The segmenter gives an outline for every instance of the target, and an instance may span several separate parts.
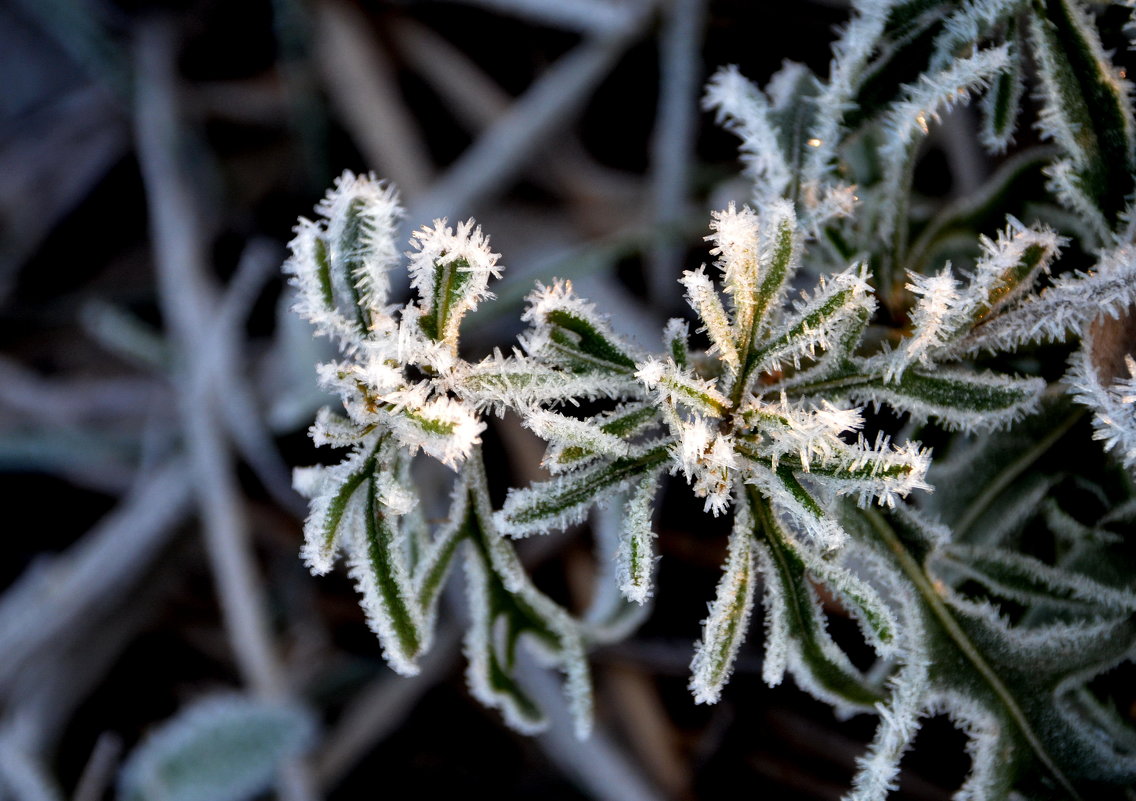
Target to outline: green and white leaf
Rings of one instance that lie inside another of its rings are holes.
[[[735,518],[723,574],[718,584],[715,599],[703,624],[702,638],[696,645],[691,668],[689,687],[696,703],[716,703],[732,672],[735,659],[748,630],[755,592],[754,522],[746,502],[735,503]]]

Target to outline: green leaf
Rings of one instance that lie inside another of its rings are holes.
[[[372,624],[381,638],[388,658],[397,671],[411,666],[422,649],[425,639],[420,611],[407,568],[397,520],[392,520],[377,499],[377,479],[372,473],[368,478],[365,523],[365,553],[375,594],[372,608],[368,610]]]
[[[338,544],[339,528],[344,514],[350,501],[362,484],[373,476],[376,466],[374,458],[365,462],[361,468],[347,477],[332,496],[324,514],[320,528],[319,549],[319,557],[327,563],[329,568]]]
[[[457,323],[461,320],[452,319],[455,311],[461,309],[465,301],[465,289],[471,284],[473,277],[468,261],[463,259],[437,261],[434,267],[433,292],[432,297],[424,299],[427,303],[424,312],[419,319],[419,324],[424,333],[433,340],[438,341],[449,338],[452,330],[456,336]]]
[[[1044,90],[1043,127],[1071,157],[1072,184],[1069,188],[1077,196],[1062,198],[1076,209],[1083,205],[1097,209],[1108,225],[1114,224],[1133,188],[1133,124],[1126,89],[1119,81],[1082,9],[1076,8],[1067,0],[1034,0],[1031,18],[1032,41]]]
[[[473,625],[466,636],[466,651],[470,660],[467,674],[472,692],[486,705],[501,709],[508,722],[523,732],[539,731],[544,725],[544,716],[512,678],[518,644],[523,634],[528,636],[534,648],[565,673],[565,692],[573,715],[577,737],[584,739],[592,726],[592,690],[580,625],[562,608],[537,589],[527,577],[512,546],[494,527],[483,464],[479,454],[467,461],[450,519],[459,521],[472,546],[467,552],[466,567]]]
[[[340,286],[344,287],[350,298],[358,328],[364,336],[370,333],[371,322],[358,285],[359,274],[364,270],[366,255],[370,250],[368,221],[364,213],[366,205],[362,198],[354,198],[348,203],[343,220],[333,219],[329,233],[333,238],[330,249],[330,273],[333,280],[337,280]],[[320,248],[317,243],[317,260]]]
[[[936,552],[929,568],[938,572],[948,567],[948,574],[976,581],[996,596],[1021,603],[1079,609],[1087,614],[1136,612],[1136,593],[1104,585],[1071,570],[1051,566],[1035,558],[1002,548],[977,546],[955,543],[944,546]]]
[[[989,372],[970,373],[957,369],[928,370],[913,368],[905,371],[901,377],[889,383],[880,378],[867,379],[862,383],[845,385],[844,390],[855,402],[886,404],[900,412],[909,412],[916,421],[932,418],[948,429],[977,431],[1008,426],[1035,410],[1046,385],[1043,379],[1035,378],[1015,378]]]
[[[633,455],[579,470],[548,481],[534,484],[527,488],[510,490],[502,510],[496,514],[496,524],[504,532],[514,537],[560,529],[583,520],[587,511],[601,496],[614,491],[670,460],[666,445],[656,445]]]
[[[600,325],[584,316],[565,309],[558,309],[548,312],[546,319],[551,325],[550,339],[554,348],[569,368],[577,371],[604,370],[627,372],[635,369],[635,362]]]
[[[644,478],[631,494],[626,503],[617,555],[617,579],[620,590],[625,598],[641,605],[645,603],[652,594],[652,583],[656,558],[653,540],[657,537],[652,528],[652,504],[659,489],[660,476],[657,472]]]
[[[781,665],[791,668],[800,685],[816,696],[841,706],[854,709],[868,709],[884,699],[883,694],[858,671],[827,632],[822,611],[814,591],[808,580],[806,565],[801,556],[801,547],[782,526],[769,506],[753,489],[747,493],[755,510],[758,527],[762,534],[758,549],[759,564],[765,576],[768,624],[766,682],[778,683],[781,671],[770,665],[769,660],[782,660]],[[796,654],[796,659],[789,658],[790,651]]]
[[[926,564],[943,541],[926,537],[921,516],[910,509],[900,507],[885,513],[862,511],[882,545],[881,553],[890,557],[916,590],[928,638],[926,645],[933,685],[941,696],[954,699],[946,708],[965,722],[986,719],[983,728],[995,730],[1004,746],[998,753],[976,752],[975,772],[998,791],[987,790],[983,797],[1002,797],[1018,781],[1037,788],[1041,778],[1075,800],[1080,798],[1072,782],[1078,779],[1129,782],[1136,778],[1136,753],[1123,754],[1103,746],[1098,727],[1086,726],[1083,718],[1068,709],[1064,698],[1136,649],[1136,622],[1131,615],[1082,625],[1012,626],[988,604],[968,602],[934,579]]]
[[[1011,47],[1011,66],[996,78],[983,100],[982,107],[984,114],[982,136],[983,144],[997,151],[1003,151],[1012,140],[1021,108],[1021,100],[1025,86],[1022,73],[1021,44],[1018,40],[1016,23],[1011,19],[1006,35]]]

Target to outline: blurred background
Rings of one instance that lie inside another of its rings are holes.
[[[306,504],[291,490],[291,467],[338,460],[311,447],[305,431],[325,399],[315,385],[315,363],[332,355],[293,314],[280,268],[293,227],[344,169],[375,172],[400,187],[410,229],[438,217],[479,219],[506,269],[496,294],[465,326],[470,358],[515,342],[524,297],[536,280],[565,276],[645,347],[656,350],[662,323],[684,311],[675,278],[704,260],[708,210],[749,197],[732,138],[699,109],[701,86],[716,67],[732,63],[762,85],[787,57],[825,75],[834,29],[849,13],[844,1],[763,3],[742,0],[206,0],[3,0],[0,13],[0,462],[8,518],[0,550],[0,799],[113,798],[118,767],[147,733],[198,700],[224,690],[307,705],[319,725],[306,755],[281,774],[274,792],[289,800],[480,792],[498,799],[710,799],[740,789],[769,798],[837,799],[846,789],[875,721],[841,721],[791,685],[769,690],[760,681],[760,626],[756,624],[722,704],[696,708],[686,688],[689,660],[724,554],[723,522],[704,517],[686,492],[669,493],[659,517],[661,563],[656,606],[633,637],[594,652],[598,726],[593,740],[577,744],[561,725],[534,739],[515,734],[469,697],[462,674],[460,605],[443,615],[438,643],[419,678],[401,679],[387,669],[344,574],[312,579],[297,556]],[[589,532],[525,542],[521,551],[542,589],[576,612],[587,607],[596,573]],[[946,799],[966,772],[963,736],[935,718],[910,758],[899,798]],[[506,419],[485,435],[496,495],[539,476],[540,445]],[[917,180],[922,193],[948,198],[975,184],[952,140],[935,133]]]

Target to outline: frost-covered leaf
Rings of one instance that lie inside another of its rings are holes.
[[[713,345],[710,353],[718,356],[732,372],[736,373],[740,368],[739,354],[736,346],[737,334],[727,315],[715,288],[702,267],[698,270],[685,272],[680,280],[686,290],[686,299],[705,324],[699,331],[706,331]]]
[[[651,597],[653,590],[653,577],[656,559],[654,544],[655,534],[652,521],[653,502],[659,488],[658,474],[643,478],[628,497],[616,557],[617,569],[617,581],[620,590],[627,599],[641,605]]]
[[[315,726],[311,715],[302,709],[231,695],[200,700],[184,709],[150,733],[130,755],[122,768],[118,796],[121,801],[241,801],[254,798],[269,788],[277,771],[286,761],[299,755],[312,741]]]
[[[801,558],[803,551],[766,503],[751,496],[762,538],[757,543],[756,552],[759,568],[764,578],[766,619],[766,660],[762,675],[769,685],[778,685],[787,669],[803,689],[845,711],[868,709],[883,698],[881,691],[856,669],[843,651],[833,641],[826,628],[824,616],[815,592],[807,578],[807,565]]]
[[[930,367],[957,341],[986,319],[990,319],[1028,293],[1040,276],[1046,273],[1064,240],[1047,228],[1028,228],[1010,216],[1006,229],[1000,231],[996,240],[979,237],[981,255],[969,280],[964,283],[955,278],[947,267],[935,275],[909,274],[910,282],[906,287],[917,299],[911,314],[911,332],[894,351],[887,351],[865,362],[868,370],[881,370],[888,382],[900,376],[912,363]]]
[[[536,483],[525,489],[511,489],[502,508],[495,516],[495,523],[502,532],[512,537],[521,537],[536,533],[544,533],[582,522],[591,506],[609,494],[625,487],[666,462],[668,458],[667,447],[660,445],[638,447],[631,455],[564,474],[545,482]]]
[[[505,357],[498,353],[477,363],[461,365],[450,379],[461,394],[478,408],[493,410],[503,413],[505,409],[526,409],[539,404],[555,405],[607,398],[635,398],[645,394],[640,384],[632,376],[619,373],[585,372],[576,373],[556,368],[536,359],[518,355]]]
[[[331,570],[337,555],[340,537],[340,525],[352,499],[375,470],[374,458],[365,451],[359,451],[352,457],[332,468],[307,468],[297,471],[294,480],[297,490],[311,499],[311,511],[304,525],[305,542],[302,551],[302,557],[314,574],[321,575]]]
[[[952,575],[977,582],[995,596],[1025,604],[1057,605],[1076,608],[1087,614],[1136,612],[1136,592],[1107,586],[1073,571],[1052,566],[1032,557],[1002,548],[975,546],[955,543],[936,551],[934,564],[937,571],[949,570]]]
[[[1054,140],[1068,155],[1050,170],[1050,185],[1060,199],[1089,222],[1104,242],[1133,188],[1133,128],[1130,87],[1109,60],[1084,9],[1069,0],[1048,0],[1037,3],[1029,18],[1031,41],[1042,89],[1040,96],[1043,102],[1038,125],[1043,135]]]
[[[918,592],[930,669],[930,682],[925,704],[928,713],[945,712],[970,735],[973,766],[963,791],[1002,795],[1024,780],[1027,785],[1041,779],[1076,799],[1075,780],[1130,781],[1136,776],[1136,751],[1113,750],[1102,742],[1099,731],[1083,713],[1053,714],[1065,698],[1077,698],[1090,679],[1136,653],[1136,633],[1131,615],[1078,622],[1012,625],[991,602],[965,599],[946,584],[947,578],[927,568],[944,541],[924,532],[931,527],[910,509],[898,508],[884,517],[868,512],[873,528],[900,569]],[[983,745],[1002,744],[997,754],[987,752]]]
[[[296,311],[315,325],[317,332],[338,339],[344,348],[351,350],[375,332],[388,328],[390,321],[385,306],[389,289],[388,271],[398,258],[395,236],[402,213],[395,191],[372,176],[357,176],[347,170],[336,180],[334,188],[322,199],[316,210],[323,219],[317,222],[301,219],[290,246],[291,255],[284,268],[299,291]]]
[[[682,368],[671,360],[661,361],[650,358],[639,365],[635,375],[646,389],[655,391],[660,402],[672,407],[681,406],[693,412],[707,416],[717,417],[724,416],[730,403],[712,380],[701,378],[691,370]]]
[[[422,610],[417,601],[406,559],[405,529],[397,518],[384,508],[379,499],[379,480],[372,474],[367,477],[366,496],[362,507],[363,527],[347,542],[349,571],[362,597],[361,604],[367,616],[368,625],[379,637],[386,660],[395,671],[405,675],[414,675],[419,671],[416,661],[427,640]]]
[[[538,283],[536,290],[527,297],[528,305],[521,319],[530,324],[531,328],[522,341],[528,355],[577,373],[602,372],[627,374],[634,371],[637,351],[614,334],[607,320],[596,312],[593,305],[575,295],[570,281],[556,281],[549,288]]]
[[[412,282],[420,297],[418,324],[429,339],[445,343],[453,354],[457,352],[459,328],[463,316],[476,307],[479,301],[492,296],[486,288],[490,277],[501,277],[497,264],[499,254],[490,253],[488,241],[471,220],[458,224],[456,231],[447,226],[445,220],[436,220],[433,227],[415,231],[410,255],[409,270]]]
[[[883,164],[883,183],[879,201],[880,217],[873,234],[887,241],[895,237],[896,256],[902,257],[906,248],[906,201],[917,145],[930,130],[930,125],[957,104],[966,102],[972,92],[985,88],[1011,66],[1008,48],[1004,45],[977,51],[971,55],[955,60],[938,72],[922,75],[919,80],[906,88],[903,99],[890,106],[885,124],[884,143],[879,154]]]
[[[1087,329],[1080,348],[1070,357],[1070,368],[1064,380],[1072,391],[1077,402],[1093,410],[1094,438],[1103,441],[1105,450],[1113,452],[1129,470],[1136,472],[1136,344],[1124,340],[1133,338],[1130,332],[1136,324],[1136,313],[1130,308],[1118,319],[1101,318]],[[1128,375],[1116,375],[1111,382],[1108,373],[1120,370],[1108,362],[1122,362]],[[1110,348],[1114,353],[1101,353]],[[1124,352],[1126,348],[1134,352]]]
[[[885,404],[901,412],[907,412],[916,421],[933,419],[948,430],[991,430],[1008,426],[1036,409],[1046,385],[1043,379],[1035,378],[1017,378],[989,372],[972,372],[946,368],[933,371],[910,369],[899,379],[889,383],[881,379],[866,381],[846,388],[847,396],[860,403]]]
[[[755,592],[754,522],[746,502],[736,504],[734,527],[729,539],[728,552],[723,574],[718,584],[715,599],[703,624],[702,638],[696,646],[691,668],[690,688],[696,703],[716,703],[731,673],[739,648],[747,633]]]
[[[525,574],[512,547],[494,527],[483,465],[478,457],[466,463],[451,512],[451,521],[459,520],[469,540],[466,569],[472,625],[466,636],[467,674],[472,694],[489,707],[500,708],[508,723],[523,732],[541,731],[546,722],[543,714],[512,676],[518,646],[523,636],[536,654],[564,672],[564,689],[571,710],[577,738],[586,739],[592,727],[592,689],[580,625],[566,611],[534,587]]]
[[[753,377],[762,372],[774,372],[791,365],[799,369],[802,359],[815,359],[821,353],[842,342],[844,333],[858,324],[864,312],[870,314],[876,305],[867,280],[866,268],[860,264],[826,279],[822,278],[817,290],[811,295],[805,295],[795,306],[795,313],[772,333],[768,339],[756,343],[751,360]]]
[[[943,356],[956,358],[984,351],[1008,351],[1025,344],[1052,340],[1063,341],[1072,332],[1080,333],[1088,324],[1101,315],[1117,316],[1125,309],[1136,302],[1136,252],[1129,246],[1120,246],[1101,254],[1094,269],[1087,273],[1064,273],[1040,293],[1027,296],[1011,308],[981,323],[969,334],[947,349]]]
[[[1009,65],[994,80],[982,103],[983,125],[980,136],[983,144],[992,152],[1003,153],[1013,141],[1017,122],[1020,115],[1022,98],[1025,88],[1022,60],[1020,52],[1022,45],[1018,40],[1016,23],[1012,20],[1008,22],[1010,29],[1006,35],[1009,46]],[[1004,7],[1012,4],[1002,3]]]
[[[620,405],[615,409],[594,417],[590,428],[598,430],[608,448],[605,454],[603,446],[593,448],[581,438],[570,441],[566,438],[546,437],[550,443],[542,464],[554,474],[576,468],[600,455],[623,456],[630,452],[628,442],[660,423],[658,411],[652,404],[632,403]],[[586,437],[592,431],[584,431]]]

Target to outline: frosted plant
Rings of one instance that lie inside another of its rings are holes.
[[[443,220],[415,232],[406,261],[417,300],[392,306],[386,273],[399,262],[394,234],[401,215],[393,191],[369,177],[343,176],[319,207],[319,222],[300,221],[288,266],[299,293],[298,310],[341,346],[343,360],[319,368],[322,383],[342,397],[346,418],[324,409],[311,432],[316,443],[349,449],[339,466],[296,471],[297,486],[312,498],[303,556],[315,572],[327,572],[342,552],[390,665],[408,675],[429,646],[440,592],[453,562],[463,550],[472,620],[466,641],[470,691],[521,731],[537,731],[544,717],[511,674],[520,640],[564,673],[580,737],[592,724],[586,648],[628,628],[580,621],[533,587],[508,540],[582,524],[596,505],[625,500],[620,530],[597,537],[615,569],[601,568],[628,603],[642,606],[656,593],[652,505],[669,478],[687,484],[708,515],[733,515],[722,573],[693,655],[689,687],[698,704],[721,699],[759,597],[764,607],[764,681],[777,686],[786,675],[841,714],[876,713],[881,720],[847,797],[861,801],[886,797],[923,717],[944,713],[968,736],[972,767],[956,799],[1078,796],[1081,783],[1136,781],[1136,737],[1088,688],[1095,677],[1136,655],[1135,587],[1109,566],[1117,528],[1131,522],[1130,499],[1088,521],[1060,504],[1066,476],[1026,469],[1076,429],[1077,413],[1055,398],[1066,388],[1093,410],[1096,433],[1130,470],[1136,457],[1136,361],[1116,354],[1128,373],[1101,374],[1093,331],[1136,305],[1136,253],[1131,249],[1132,115],[1123,77],[1108,61],[1090,16],[1071,1],[859,2],[836,44],[827,82],[790,63],[762,90],[729,67],[712,77],[704,101],[740,139],[754,201],[713,212],[706,237],[714,265],[684,272],[679,283],[707,349],[691,348],[689,320],[670,320],[656,352],[629,340],[565,279],[537,285],[527,298],[518,348],[473,362],[460,353],[460,320],[486,298],[498,261],[472,220],[450,229]],[[995,154],[1010,146],[1018,120],[1028,61],[1036,65],[1040,133],[1056,147],[1010,158],[981,191],[916,224],[910,199],[921,141],[944,114],[982,92],[982,142]],[[478,443],[488,415],[508,412],[545,442],[546,480],[510,490],[501,509],[491,509]],[[448,519],[434,532],[422,522],[410,460],[420,451],[457,471]],[[1024,173],[1043,164],[1062,232],[1001,202]],[[819,589],[855,619],[878,664],[862,671],[828,631]],[[1081,337],[1064,384],[1050,381],[1027,358]],[[900,84],[890,69],[902,55],[920,65],[915,79]],[[1052,548],[1020,539],[1026,524],[1044,526]],[[934,463],[915,435],[947,444],[948,457]],[[1090,263],[1062,264],[1072,245],[1093,256]],[[881,424],[870,412],[886,406],[905,424]],[[943,254],[957,252],[961,229],[968,243],[957,270]]]

